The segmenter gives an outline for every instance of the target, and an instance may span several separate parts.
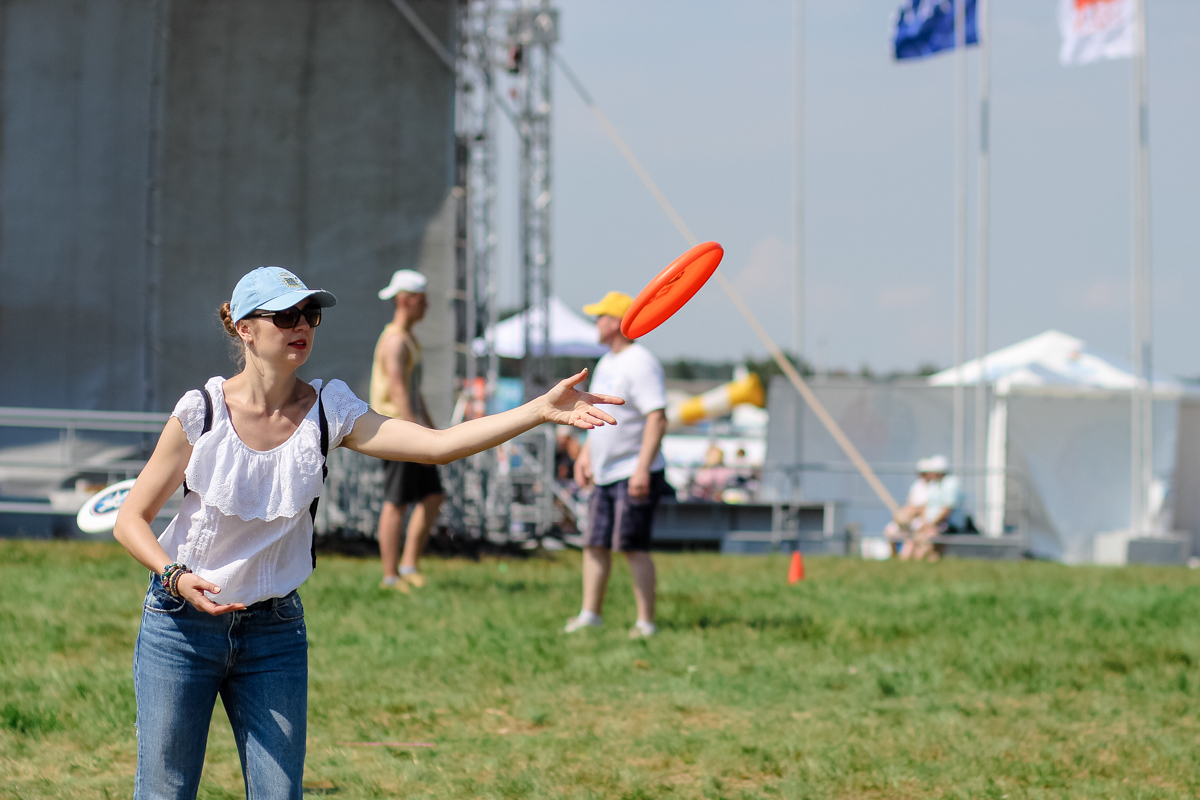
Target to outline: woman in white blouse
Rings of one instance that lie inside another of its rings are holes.
[[[212,709],[219,694],[232,721],[249,799],[301,798],[307,714],[307,641],[298,587],[312,572],[313,511],[323,485],[324,452],[340,445],[380,459],[442,464],[490,448],[545,422],[588,428],[616,422],[593,403],[623,403],[619,398],[589,395],[574,389],[586,372],[561,382],[547,394],[516,409],[439,431],[374,413],[340,381],[305,383],[294,374],[308,359],[323,310],[337,303],[330,292],[308,289],[294,274],[277,267],[262,267],[244,276],[220,316],[237,347],[244,367],[233,379],[213,378],[179,400],[150,460],[120,510],[114,535],[152,574],[134,657],[139,752],[134,798],[195,798],[198,787]],[[160,538],[154,536],[149,524],[182,482],[186,491],[182,507]]]

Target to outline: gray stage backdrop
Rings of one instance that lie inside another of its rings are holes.
[[[395,268],[418,268],[430,278],[430,315],[418,330],[427,351],[426,387],[436,420],[445,424],[451,412],[452,328],[448,293],[453,270],[453,77],[387,0],[42,0],[0,3],[2,117],[0,157],[0,405],[117,410],[168,410],[186,389],[233,368],[215,311],[241,275],[257,265],[279,264],[339,296],[339,305],[327,314],[304,377],[341,378],[365,395],[374,342],[391,309],[375,296]],[[409,0],[419,15],[452,48],[455,9],[451,0]]]

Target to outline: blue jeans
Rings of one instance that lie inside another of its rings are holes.
[[[213,617],[168,594],[156,575],[147,593],[133,661],[137,714],[138,758],[134,800],[191,800],[196,797],[204,760],[208,731],[216,698],[219,693],[232,726],[241,761],[248,800],[301,799],[306,740],[307,690],[307,638],[302,606],[298,593],[257,603],[244,610]]]

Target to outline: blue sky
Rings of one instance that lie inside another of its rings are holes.
[[[953,57],[898,64],[889,57],[889,23],[897,0],[807,0],[807,304],[805,326],[808,356],[834,368],[912,369],[924,361],[947,367],[953,355]],[[792,1],[762,0],[742,3],[665,0],[562,0],[562,54],[698,236],[725,245],[724,273],[734,281],[773,336],[786,345],[792,341],[793,165]],[[994,349],[1054,327],[1083,338],[1100,351],[1126,358],[1129,352],[1130,174],[1130,61],[1114,61],[1067,69],[1058,64],[1057,0],[993,2],[992,293],[989,339]],[[1156,367],[1166,373],[1200,376],[1200,317],[1193,310],[1200,285],[1200,4],[1194,0],[1156,0],[1148,5]],[[560,74],[555,76],[555,292],[574,308],[614,288],[634,293],[686,246]],[[733,358],[765,352],[716,287],[708,285],[684,310],[643,342],[661,357]],[[501,299],[515,303],[515,141],[502,127],[501,256],[507,276]],[[972,142],[977,141],[974,52],[970,60]],[[971,267],[974,271],[974,165],[971,161]],[[974,353],[974,285],[971,281],[968,348]]]

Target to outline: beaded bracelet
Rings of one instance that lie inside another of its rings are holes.
[[[192,572],[189,568],[183,566],[174,572],[171,583],[171,594],[176,597],[180,597],[178,586],[179,581],[184,574],[188,574]]]
[[[174,562],[165,567],[161,575],[162,583],[165,590],[171,595],[175,597],[180,597],[178,590],[178,582],[181,576],[193,572],[185,564]]]
[[[178,586],[179,581],[184,574],[192,572],[185,565],[173,572],[170,584],[170,593],[176,597],[180,597]]]
[[[181,569],[183,565],[177,562],[173,562],[165,566],[162,571],[160,577],[163,588],[168,594],[172,594],[170,587],[173,575],[177,570]]]

